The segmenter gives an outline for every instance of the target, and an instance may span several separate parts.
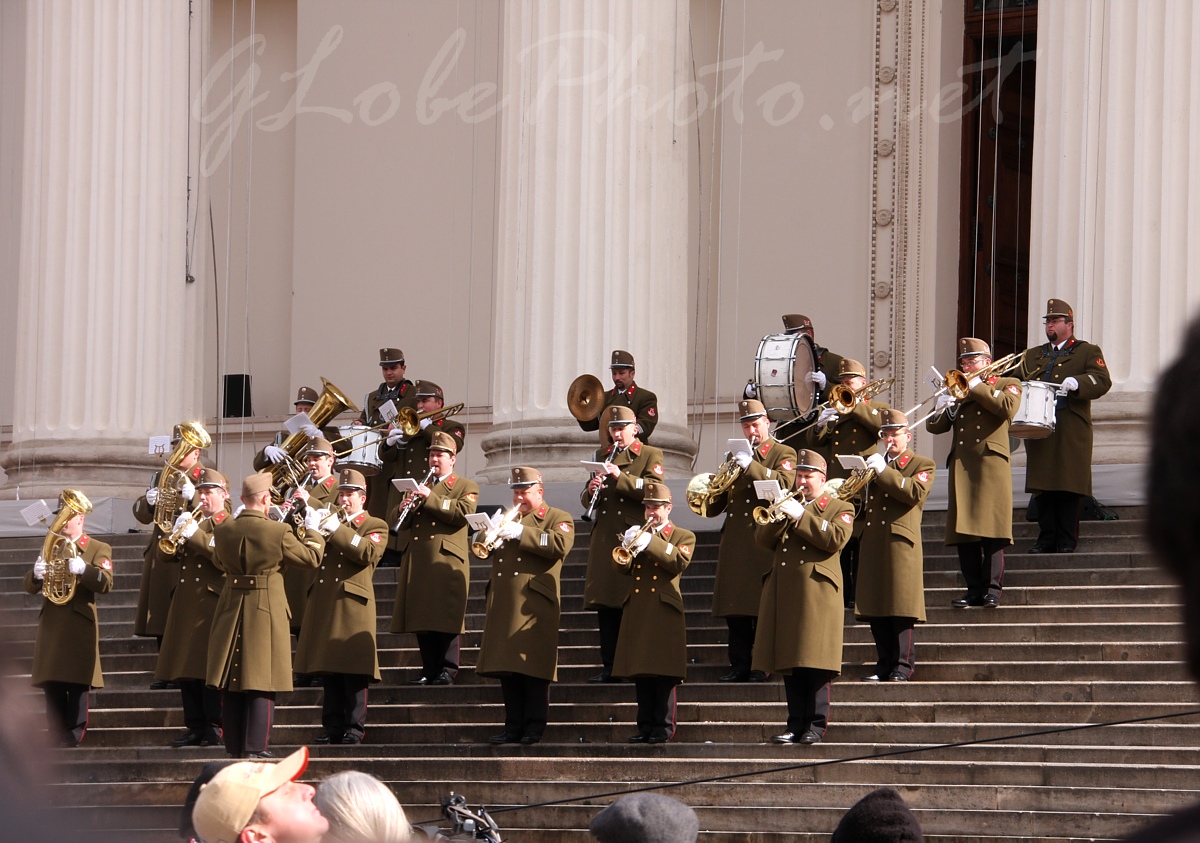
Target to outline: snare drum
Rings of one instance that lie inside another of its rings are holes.
[[[815,355],[811,339],[806,334],[772,334],[761,339],[755,359],[755,386],[757,398],[764,404],[769,419],[776,422],[787,421],[809,413],[816,404],[819,390],[808,378],[816,369]]]
[[[1036,381],[1022,382],[1022,398],[1018,412],[1010,424],[1009,432],[1011,436],[1021,439],[1041,439],[1049,436],[1055,431],[1056,415],[1056,401],[1058,384]]]
[[[383,467],[379,449],[384,437],[383,432],[353,425],[339,427],[338,431],[342,441],[348,443],[348,447],[341,450],[336,462],[337,468],[350,468],[358,470],[366,477],[378,474]]]

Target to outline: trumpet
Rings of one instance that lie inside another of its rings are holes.
[[[780,511],[782,503],[793,499],[801,493],[802,489],[797,487],[774,501],[767,506],[756,506],[752,512],[752,518],[757,525],[762,526],[780,521],[786,516]]]
[[[187,519],[174,526],[170,533],[161,538],[158,543],[158,548],[161,553],[167,556],[172,556],[176,555],[184,541],[183,532],[193,523],[199,519],[202,508],[198,506],[189,514]]]
[[[625,568],[629,566],[638,552],[632,548],[644,534],[653,529],[655,521],[648,519],[628,540],[622,539],[621,543],[612,550],[612,557],[614,562]]]
[[[945,394],[949,394],[955,404],[965,400],[970,393],[970,380],[974,378],[985,380],[993,376],[1003,376],[1020,364],[1021,354],[1011,353],[991,363],[969,376],[959,370],[952,369],[946,372],[942,385],[931,395],[920,402],[905,413],[906,417],[911,416],[923,406]],[[935,409],[910,424],[909,428],[914,427],[941,412]]]
[[[444,407],[440,409],[419,414],[411,408],[407,407],[400,408],[394,422],[395,426],[401,429],[405,437],[412,438],[421,431],[420,422],[426,419],[436,421],[456,415],[462,411],[465,405],[461,402],[449,407]]]
[[[607,479],[598,485],[593,494],[586,511],[582,514],[581,519],[586,522],[591,522],[594,517],[594,511]],[[614,440],[610,449],[603,462],[608,463],[614,456],[618,446]]]
[[[492,528],[482,533],[482,538],[473,542],[470,549],[473,555],[481,559],[487,558],[491,553],[502,545],[505,540],[499,535],[502,528],[516,519],[520,517],[520,505],[515,505],[506,511],[498,523]]]
[[[395,536],[402,530],[410,515],[415,512],[425,500],[415,492],[409,492],[400,505],[396,521],[389,532]],[[435,469],[431,467],[419,485],[427,485],[435,473]]]

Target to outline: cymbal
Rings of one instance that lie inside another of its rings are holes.
[[[567,400],[569,412],[579,421],[591,421],[597,418],[603,409],[604,395],[605,390],[602,383],[596,376],[588,374],[581,374],[569,385]]]

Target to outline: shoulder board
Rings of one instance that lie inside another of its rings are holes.
[[[548,506],[543,503],[536,513],[536,517],[543,518],[548,510]]]
[[[86,548],[87,545],[90,539],[89,535],[83,534],[77,543],[77,544],[80,549]]]
[[[213,515],[211,519],[214,525],[221,524],[228,514],[225,510],[222,510]]]
[[[672,523],[668,522],[663,528],[661,532],[662,536],[665,538],[669,537],[672,533],[674,529],[674,525]]]
[[[352,523],[356,526],[360,526],[367,516],[368,513],[364,510],[364,511],[354,518]]]
[[[817,500],[816,504],[819,510],[823,511],[828,505],[830,501],[830,497],[828,495],[824,495]]]
[[[197,480],[200,478],[203,470],[202,466],[198,463],[194,467],[191,472],[192,479]]]
[[[771,441],[766,441],[760,446],[759,451],[760,454],[765,457],[769,451],[771,447]]]
[[[447,487],[452,489],[456,479],[456,475],[452,474],[446,478],[445,483]]]
[[[632,453],[636,455],[640,454],[642,443],[639,441],[635,440],[629,449]]]
[[[990,385],[996,385],[998,377],[993,375],[988,378],[986,382]]]
[[[912,455],[909,453],[904,453],[897,459],[897,463],[899,468],[903,468],[910,462]]]
[[[324,480],[321,484],[327,489],[331,487],[334,483],[336,479],[332,474]]]

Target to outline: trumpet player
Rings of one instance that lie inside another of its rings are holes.
[[[170,742],[175,747],[219,745],[222,741],[220,690],[205,685],[210,627],[225,580],[225,573],[213,564],[214,530],[228,518],[230,512],[227,479],[214,469],[204,468],[197,482],[198,513],[186,512],[178,517],[172,536],[178,542],[176,553],[166,553],[160,543],[157,563],[175,573],[175,583],[155,673],[155,680],[173,682],[180,688],[186,732]]]
[[[323,509],[337,497],[337,477],[333,472],[335,456],[331,442],[322,436],[310,437],[305,459],[309,471],[303,483],[291,492],[293,506],[305,506],[311,509]],[[283,570],[284,587],[291,615],[289,624],[291,633],[299,637],[305,615],[309,592],[317,573],[309,568],[288,567]],[[305,687],[320,683],[307,675],[299,675],[295,684]]]
[[[381,348],[379,352],[379,365],[383,380],[374,391],[365,396],[359,422],[366,426],[375,426],[384,423],[379,409],[390,400],[398,410],[403,407],[417,408],[416,384],[405,378],[406,364],[404,352],[397,348]],[[394,504],[392,479],[408,475],[398,474],[399,463],[383,461],[380,472],[368,480],[368,510],[373,517],[385,518]]]
[[[763,585],[752,665],[755,670],[782,674],[788,709],[787,730],[770,740],[780,744],[812,744],[822,740],[828,726],[831,681],[841,670],[844,617],[841,568],[836,559],[850,538],[854,523],[853,506],[823,489],[826,479],[826,461],[819,453],[805,449],[797,452],[796,485],[800,495],[778,505],[782,518],[756,527],[755,541],[772,552],[772,567]]]
[[[611,406],[627,407],[633,411],[638,429],[638,436],[643,443],[647,443],[658,421],[658,408],[656,394],[638,385],[635,380],[636,371],[634,357],[630,352],[623,350],[614,350],[611,355],[610,371],[614,387],[605,394],[603,406],[599,415],[591,420],[577,420],[581,429],[587,431],[598,431],[603,410]]]
[[[670,522],[672,506],[671,492],[665,483],[650,481],[645,484],[644,503],[645,523],[626,530],[620,548],[632,557],[627,565],[619,559],[626,554],[613,554],[611,564],[615,572],[631,582],[624,606],[612,675],[633,680],[636,690],[638,732],[629,738],[630,743],[663,743],[673,738],[676,728],[676,686],[684,681],[686,673],[686,631],[684,605],[678,582],[681,574],[691,561],[696,541],[695,534]]]
[[[32,684],[44,692],[50,741],[66,747],[78,746],[87,730],[90,688],[103,688],[99,646],[99,627],[95,606],[95,595],[109,592],[114,584],[111,546],[84,533],[85,514],[77,511],[58,530],[64,539],[73,542],[79,554],[69,556],[68,571],[76,578],[76,586],[69,600],[61,604],[42,598],[32,664]],[[32,594],[42,593],[50,561],[40,554],[23,581],[25,593]],[[49,536],[42,552],[52,544]],[[64,505],[60,497],[59,512]]]
[[[612,670],[621,624],[621,614],[629,593],[629,580],[612,569],[612,552],[627,529],[641,524],[642,506],[646,484],[663,480],[665,474],[662,450],[638,441],[636,414],[629,407],[615,406],[608,427],[613,443],[612,448],[596,450],[595,460],[604,462],[605,472],[593,475],[581,495],[581,504],[592,509],[594,514],[585,580],[584,609],[597,611],[602,671],[587,681],[597,683],[614,682]]]
[[[758,502],[753,483],[758,480],[777,480],[783,488],[791,488],[794,482],[796,453],[794,449],[773,439],[770,434],[770,424],[764,405],[754,398],[739,401],[739,420],[743,434],[750,443],[752,451],[732,455],[739,473],[730,489],[713,496],[707,507],[707,515],[714,516],[725,511],[727,518],[722,526],[713,599],[713,616],[725,619],[728,629],[728,655],[731,669],[718,681],[727,682],[766,681],[766,674],[750,669],[763,579],[771,568],[771,553],[754,542],[755,523],[751,514]]]
[[[320,675],[322,688],[322,731],[313,741],[319,744],[359,744],[364,737],[369,684],[381,681],[376,644],[376,604],[372,577],[384,550],[388,534],[387,523],[366,513],[366,478],[356,469],[342,469],[338,477],[336,507],[319,510],[318,530],[325,538],[325,552],[308,596],[308,605],[297,645],[295,670],[302,675]]]
[[[487,589],[485,620],[476,675],[499,678],[505,710],[504,730],[488,739],[492,744],[515,743],[534,745],[541,740],[548,720],[548,694],[550,683],[556,680],[560,613],[560,577],[563,562],[574,543],[574,526],[571,514],[546,504],[541,474],[531,466],[512,467],[510,485],[519,515],[501,527],[496,540],[504,542],[491,552],[492,567]]]
[[[926,421],[926,429],[933,434],[953,432],[948,462],[949,486],[945,544],[956,547],[967,590],[965,595],[950,602],[956,608],[999,606],[1004,568],[1004,549],[1012,544],[1012,481],[1008,428],[1021,403],[1021,385],[1015,378],[978,374],[993,361],[989,345],[981,339],[963,336],[958,343],[960,371],[968,378],[969,395],[960,404],[947,394],[938,397],[934,415]]]
[[[877,661],[872,673],[864,677],[864,681],[908,681],[915,665],[914,625],[926,621],[924,594],[921,525],[924,503],[933,484],[936,471],[935,461],[910,450],[911,434],[905,413],[889,408],[882,411],[883,422],[880,435],[885,451],[867,457],[867,467],[875,473],[866,491],[858,586],[855,599],[855,618],[869,623],[877,652]]]
[[[405,550],[397,575],[397,587],[390,631],[396,633],[415,632],[422,661],[422,675],[408,681],[413,685],[452,685],[459,669],[459,636],[464,630],[470,571],[466,516],[476,510],[479,489],[475,482],[454,473],[458,444],[456,437],[440,429],[431,433],[428,448],[429,482],[417,484],[415,512],[404,522],[399,539]],[[401,500],[389,515],[388,524],[394,524],[404,504]]]

